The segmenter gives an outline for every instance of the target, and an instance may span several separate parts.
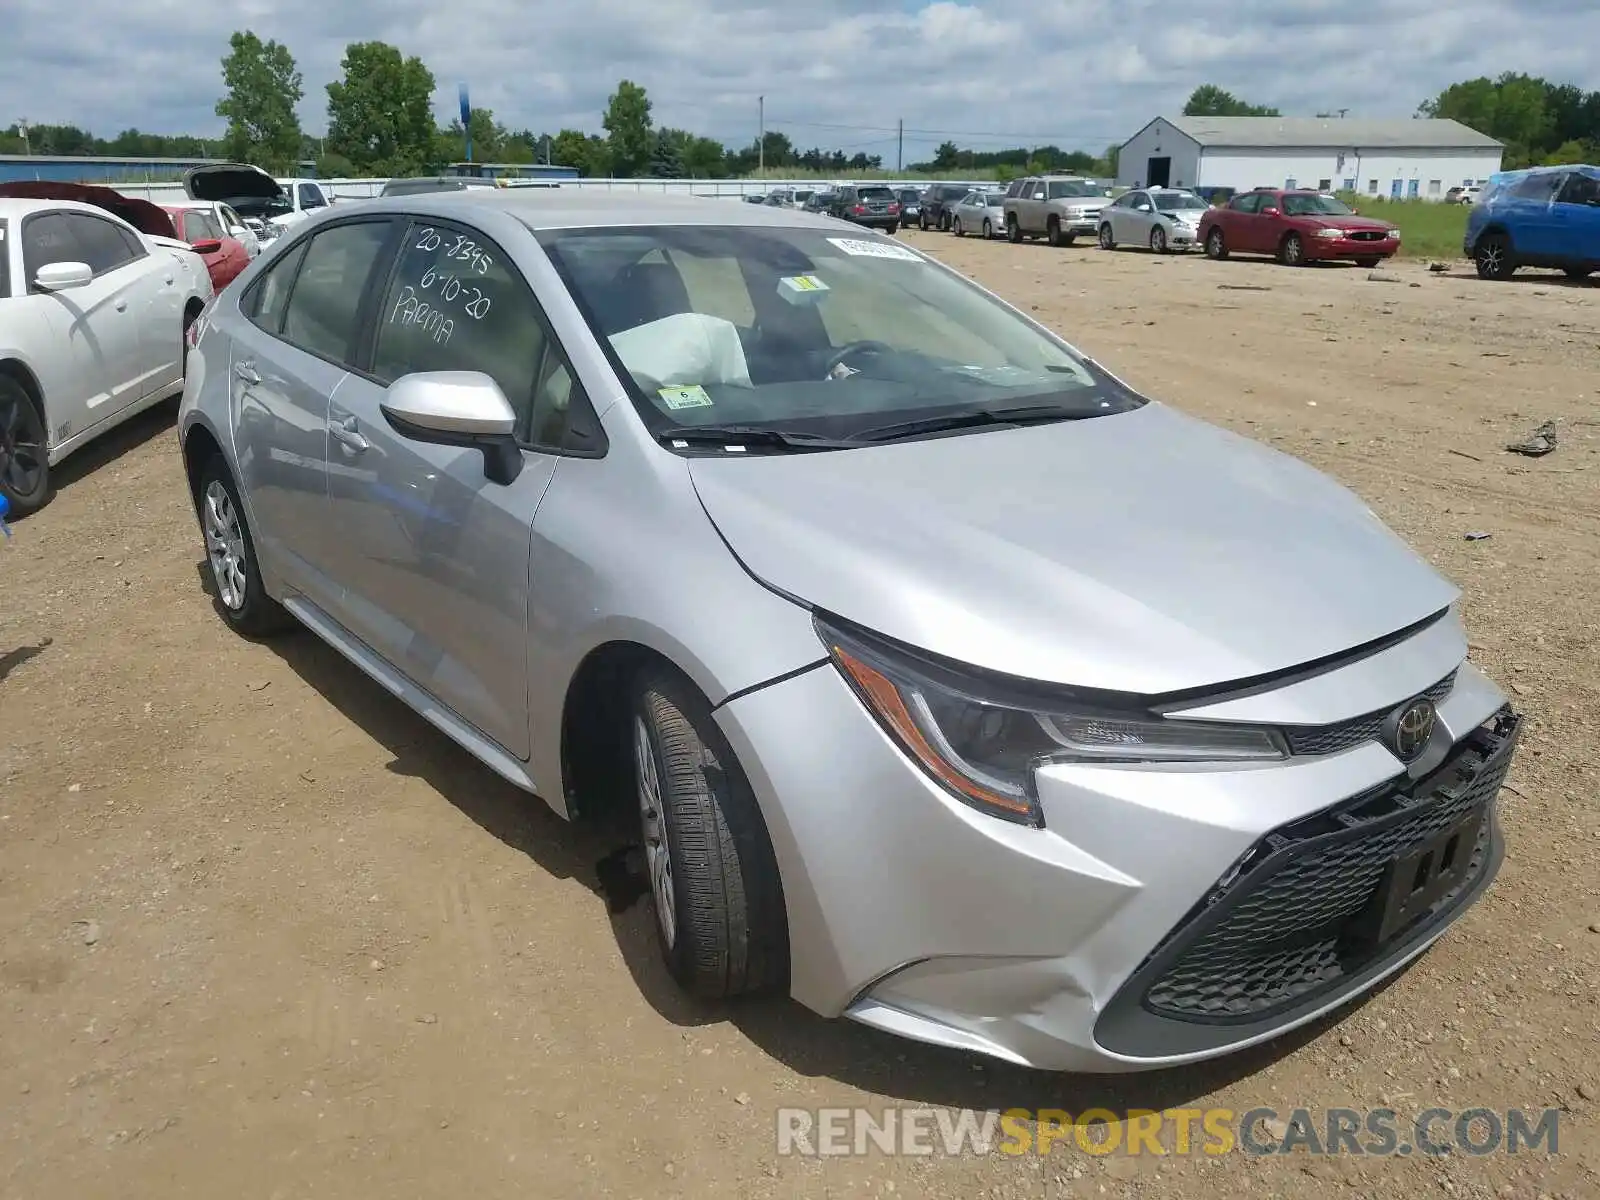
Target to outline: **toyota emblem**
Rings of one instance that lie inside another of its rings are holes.
[[[1386,722],[1386,740],[1393,753],[1404,762],[1411,762],[1421,754],[1430,741],[1436,724],[1437,716],[1435,705],[1427,698],[1419,698],[1397,709]]]

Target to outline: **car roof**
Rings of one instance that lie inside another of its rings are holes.
[[[119,215],[99,206],[65,199],[43,199],[0,196],[0,216],[23,217],[35,212],[47,210],[61,210],[76,211],[98,216],[122,220]]]
[[[394,212],[449,217],[490,211],[508,214],[535,231],[569,228],[674,225],[793,227],[836,230],[838,223],[793,209],[730,203],[725,199],[678,194],[617,192],[595,189],[472,189],[461,191],[375,198],[360,205],[363,213]]]

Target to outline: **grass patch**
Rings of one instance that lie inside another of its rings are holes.
[[[1462,257],[1462,244],[1470,206],[1422,200],[1390,200],[1382,198],[1345,194],[1340,197],[1363,215],[1391,222],[1401,229],[1401,256],[1417,258],[1458,259]]]

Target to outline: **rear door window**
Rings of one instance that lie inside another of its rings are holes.
[[[351,363],[361,301],[372,283],[381,252],[393,226],[386,220],[337,225],[313,236],[289,296],[282,328],[282,337],[298,347],[343,366]]]

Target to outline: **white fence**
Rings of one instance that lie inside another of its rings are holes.
[[[646,179],[587,178],[558,180],[561,187],[635,191],[645,193],[672,193],[727,198],[736,198],[753,193],[765,194],[779,187],[815,189],[827,183],[816,179],[786,180],[774,179],[742,180]],[[378,195],[388,179],[320,179],[315,181],[337,199],[363,199]],[[152,183],[148,184],[111,184],[119,193],[160,203],[172,203],[184,200],[182,185],[175,183]],[[896,188],[912,187],[923,188],[933,181],[911,180],[867,180],[862,182],[883,183]]]

